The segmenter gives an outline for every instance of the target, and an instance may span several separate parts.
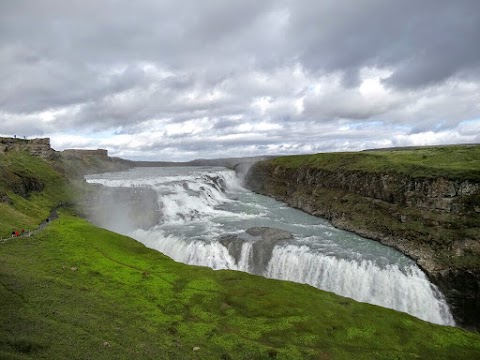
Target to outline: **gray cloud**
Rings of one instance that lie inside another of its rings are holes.
[[[378,66],[391,67],[395,69],[393,76],[387,80],[389,84],[406,88],[427,85],[444,80],[466,69],[479,65],[480,57],[480,48],[474,45],[480,34],[480,2],[473,0],[462,0],[458,1],[436,0],[415,1],[371,0],[360,2],[353,2],[328,0],[320,2],[311,0],[309,6],[292,6],[291,27],[290,35],[292,39],[298,39],[292,50],[300,49],[303,63],[314,71],[345,71],[350,77],[363,66]]]
[[[416,142],[448,142],[449,138],[460,142],[477,141],[480,128],[480,54],[480,3],[475,0],[429,0],[419,1],[368,0],[357,2],[333,0],[203,1],[114,1],[8,0],[2,2],[0,14],[0,133],[59,137],[59,147],[106,147],[113,153],[137,157],[181,158],[223,156],[230,151],[236,154],[289,153],[356,149]]]

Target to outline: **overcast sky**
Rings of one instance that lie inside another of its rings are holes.
[[[54,148],[107,148],[111,155],[132,159],[167,160],[324,152],[395,146],[480,142],[480,0],[474,0],[215,0],[67,0],[0,0],[0,136],[50,137]]]

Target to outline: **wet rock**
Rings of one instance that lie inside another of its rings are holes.
[[[236,263],[238,264],[242,255],[242,251],[245,241],[252,241],[252,248],[251,257],[249,263],[249,267],[248,271],[255,274],[262,275],[271,259],[274,247],[278,244],[285,240],[292,239],[293,235],[289,232],[281,229],[266,227],[254,227],[247,229],[243,235],[231,234],[224,235],[219,238],[219,242],[228,249],[230,255],[234,258]]]
[[[289,232],[285,230],[275,228],[265,227],[253,227],[246,230],[246,233],[253,236],[260,236],[263,240],[268,241],[288,240],[293,238],[293,235]]]
[[[435,274],[435,281],[444,294],[449,305],[456,322],[465,328],[472,330],[477,330],[480,323],[480,270],[468,270],[448,269]]]
[[[8,205],[12,205],[13,203],[9,196],[8,195],[4,193],[0,193],[0,203],[4,203]]]
[[[281,241],[293,238],[293,235],[289,232],[284,230],[266,227],[254,227],[249,229],[245,232],[252,236],[259,237],[261,238],[253,243],[252,256],[253,256],[250,271],[258,275],[262,275],[271,259],[274,247]]]
[[[205,175],[205,178],[209,180],[214,188],[224,193],[226,192],[226,184],[222,177],[217,176],[213,176]]]
[[[219,242],[227,249],[230,255],[234,258],[236,263],[237,263],[237,265],[240,260],[242,249],[244,242],[245,241],[238,236],[239,235],[231,234],[226,234],[228,235],[223,235],[219,238]]]

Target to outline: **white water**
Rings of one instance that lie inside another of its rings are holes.
[[[454,326],[454,321],[441,294],[414,262],[396,251],[378,243],[335,228],[325,221],[288,207],[272,199],[255,194],[241,187],[233,171],[221,168],[202,167],[198,168],[139,168],[125,172],[95,175],[86,177],[88,182],[118,187],[149,186],[157,191],[162,222],[148,230],[133,229],[127,234],[148,246],[165,254],[177,261],[189,264],[206,266],[216,269],[230,269],[259,274],[268,277],[304,283],[360,301],[395,309],[434,323]],[[262,226],[287,230],[294,235],[294,239],[268,242],[244,233],[247,228]],[[221,241],[220,237],[227,234],[237,235],[229,239]]]

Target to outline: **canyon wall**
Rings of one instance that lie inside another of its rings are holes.
[[[393,247],[415,260],[444,293],[458,324],[466,328],[479,329],[480,322],[480,181],[462,178],[456,179],[440,177],[428,178],[410,176],[402,173],[349,170],[340,167],[332,170],[308,165],[291,167],[269,161],[256,163],[248,173],[245,180],[246,187],[258,193],[273,197],[305,212],[328,219],[336,226]]]
[[[89,150],[71,149],[67,149],[62,151],[62,155],[68,158],[75,158],[82,159],[86,157],[93,157],[104,158],[104,159],[108,158],[108,151],[104,149]]]

